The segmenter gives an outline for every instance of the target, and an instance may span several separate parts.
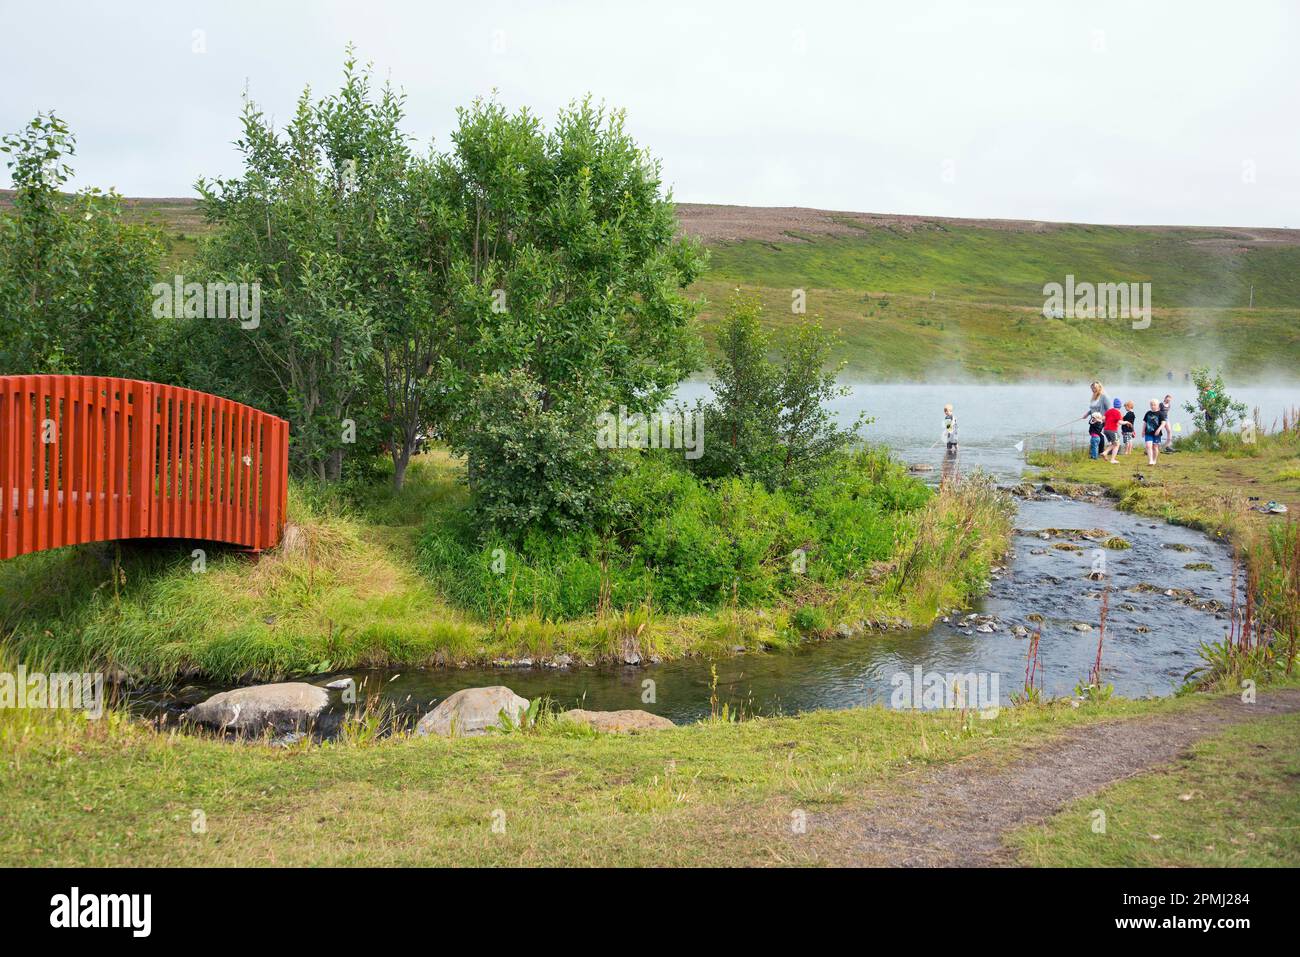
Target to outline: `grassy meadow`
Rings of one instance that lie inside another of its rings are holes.
[[[710,245],[711,269],[698,286],[711,305],[704,313],[707,330],[728,290],[739,286],[762,297],[773,328],[790,314],[792,289],[806,290],[808,312],[820,315],[842,340],[837,356],[855,374],[893,380],[1009,379],[1081,380],[1090,369],[1106,369],[1110,378],[1148,378],[1215,360],[1235,376],[1294,376],[1289,364],[1280,359],[1300,349],[1300,245],[1223,247],[1209,230],[1148,230],[1137,227],[1053,226],[1040,230],[935,224],[906,230],[886,227],[860,228],[851,236],[800,235],[783,242],[748,241]],[[1067,274],[1092,282],[1150,282],[1153,307],[1150,328],[1134,330],[1126,320],[1048,319],[1042,315],[1045,282],[1064,282]],[[1253,284],[1254,308],[1248,308]]]

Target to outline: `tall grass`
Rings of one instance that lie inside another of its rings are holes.
[[[194,543],[134,543],[66,549],[27,556],[0,565],[0,630],[12,635],[17,652],[64,670],[90,666],[158,680],[194,672],[224,679],[309,673],[337,665],[432,660],[439,654],[461,655],[476,647],[475,631],[438,600],[436,592],[418,574],[369,537],[366,523],[312,496],[310,488],[291,486],[289,529],[282,547],[256,558],[212,545],[201,563],[192,556]]]
[[[905,599],[911,621],[929,621],[943,608],[960,606],[972,595],[983,591],[994,564],[1004,556],[1012,526],[1014,507],[1007,497],[997,492],[990,477],[975,472],[944,486],[929,507],[916,513],[914,526],[906,537],[890,585],[894,593]]]

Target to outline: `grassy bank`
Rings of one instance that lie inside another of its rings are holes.
[[[974,481],[936,496],[889,464],[865,478],[861,503],[852,489],[832,497],[825,513],[786,504],[790,528],[768,536],[774,499],[718,500],[731,512],[695,514],[695,537],[664,501],[655,528],[660,551],[629,555],[630,566],[607,573],[630,584],[622,600],[604,601],[600,567],[590,551],[510,551],[500,577],[490,571],[498,545],[448,533],[462,522],[467,504],[460,463],[437,451],[416,461],[400,494],[382,478],[348,496],[295,484],[290,495],[291,531],[282,547],[257,557],[211,550],[201,571],[191,553],[195,543],[123,543],[34,554],[0,565],[0,634],[9,634],[22,654],[64,669],[99,666],[157,679],[200,673],[221,680],[254,680],[359,666],[457,665],[526,656],[538,660],[563,653],[588,661],[728,653],[830,637],[843,623],[925,621],[981,591],[1009,536],[1009,515],[990,487]],[[690,582],[697,604],[669,603],[654,581],[664,568],[688,568],[697,577],[734,567],[747,583],[766,583],[751,594]],[[797,544],[806,550],[809,574],[791,579],[789,553]],[[868,494],[877,486],[898,492],[900,503],[882,505]],[[844,526],[842,508],[852,507],[853,527]]]
[[[1032,450],[1028,456],[1029,464],[1041,469],[1045,478],[1105,486],[1122,509],[1199,529],[1242,542],[1270,527],[1285,523],[1286,518],[1254,511],[1250,505],[1270,501],[1284,502],[1293,511],[1300,510],[1300,432],[1293,430],[1260,436],[1254,444],[1243,443],[1237,435],[1226,436],[1219,450],[1201,450],[1182,445],[1173,455],[1162,455],[1155,469],[1148,466],[1144,450],[1135,445],[1133,454],[1119,457],[1117,465],[1089,459],[1085,450],[1066,454]]]
[[[1003,763],[1060,731],[1098,720],[1193,711],[1200,703],[1187,699],[1002,709],[997,719],[966,722],[958,712],[927,713],[869,708],[731,723],[716,721],[633,737],[593,736],[552,724],[535,733],[460,740],[395,738],[375,742],[271,749],[257,742],[234,744],[181,735],[161,735],[124,722],[33,718],[31,713],[0,712],[0,865],[640,865],[647,866],[812,864],[834,859],[834,833],[793,833],[792,816],[852,806],[866,787],[876,793],[903,786],[921,768],[965,758]]]
[[[1172,766],[1116,784],[1061,811],[1044,825],[1023,829],[1011,841],[1019,849],[1022,863],[1053,867],[1086,866],[1162,867],[1294,866],[1300,857],[1300,791],[1294,785],[1300,770],[1300,716],[1292,714],[1262,719],[1231,728],[1196,745]],[[1093,832],[1093,811],[1100,809],[1105,813],[1105,833]]]

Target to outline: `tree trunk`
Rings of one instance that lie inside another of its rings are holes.
[[[405,476],[411,456],[411,446],[407,444],[400,447],[395,447],[392,454],[394,466],[394,491],[400,491],[403,487]]]

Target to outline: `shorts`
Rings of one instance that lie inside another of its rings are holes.
[[[1102,431],[1107,444],[1113,444],[1117,442],[1118,433],[1114,430]]]
[[[1158,443],[1161,441],[1159,433],[1147,431],[1145,434],[1145,442],[1150,443]]]
[[[1122,431],[1122,440],[1124,445],[1131,445],[1135,437],[1133,431]]]

